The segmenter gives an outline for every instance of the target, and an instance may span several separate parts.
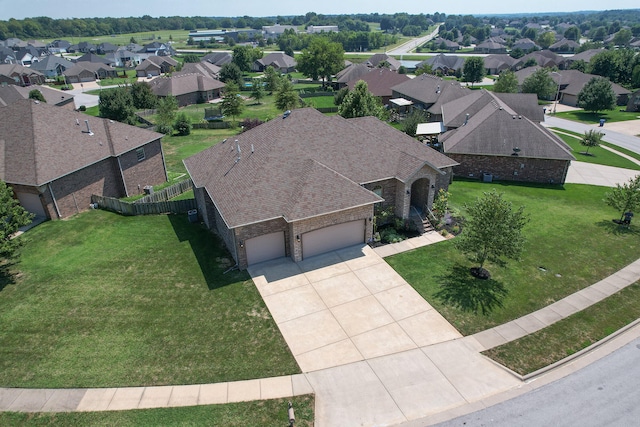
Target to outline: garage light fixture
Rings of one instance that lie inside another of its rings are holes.
[[[240,248],[244,248],[244,241],[242,240],[239,241]]]
[[[299,243],[301,240],[300,235],[296,235],[296,241]]]

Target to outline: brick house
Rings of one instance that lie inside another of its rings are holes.
[[[443,106],[444,126],[449,130],[439,137],[445,154],[459,163],[454,169],[455,175],[475,178],[527,182],[564,184],[571,160],[575,160],[570,149],[561,139],[541,125],[544,115],[534,94],[496,94],[482,90]]]
[[[290,73],[295,71],[297,63],[294,58],[281,52],[273,52],[268,54],[264,57],[255,61],[252,65],[252,71],[262,72],[269,66],[273,67],[277,72],[284,73]]]
[[[165,73],[168,73],[178,65],[177,61],[170,57],[164,56],[163,57],[152,55],[147,58],[135,68],[137,77],[158,76]]]
[[[208,228],[220,235],[240,268],[266,260],[287,256],[296,261],[329,251],[368,241],[372,237],[374,205],[391,206],[400,218],[409,218],[412,206],[421,209],[432,204],[434,196],[440,188],[448,188],[452,168],[456,162],[375,118],[369,117],[348,120],[338,116],[328,117],[311,108],[295,110],[239,135],[235,141],[226,140],[183,161],[193,181],[199,214]]]
[[[36,84],[41,85],[45,83],[45,76],[40,72],[18,64],[0,64],[0,86],[9,85],[7,84],[22,86],[27,86]]]
[[[398,73],[385,68],[370,68],[366,74],[351,80],[347,84],[348,89],[352,91],[360,80],[366,82],[369,92],[376,97],[380,99],[383,105],[387,105],[392,95],[392,87],[411,79],[407,75]]]
[[[220,97],[221,90],[224,88],[224,83],[210,77],[197,73],[183,73],[165,77],[157,78],[149,82],[152,92],[159,97],[164,97],[172,95],[176,98],[179,106],[183,106],[207,102]]]
[[[23,207],[37,216],[52,219],[64,218],[88,209],[92,194],[114,197],[121,197],[139,194],[146,185],[154,185],[165,182],[167,178],[161,140],[162,134],[116,122],[91,116],[31,100],[21,100],[0,108],[0,179],[10,185]]]

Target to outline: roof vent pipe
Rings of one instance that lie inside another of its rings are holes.
[[[95,134],[91,131],[90,125],[89,127],[89,122],[88,120],[84,120],[85,123],[87,128],[86,133],[87,133],[91,136]]]
[[[465,125],[469,122],[468,121],[470,115],[467,113],[465,117],[465,120],[463,125]]]

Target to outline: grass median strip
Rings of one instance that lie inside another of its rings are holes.
[[[552,364],[583,349],[608,336],[617,330],[640,318],[640,282],[636,282],[613,295],[548,327],[519,339],[483,352],[487,356],[520,374],[525,375]]]
[[[598,147],[589,147],[587,152],[587,148],[580,143],[582,136],[577,135],[573,136],[565,134],[564,131],[558,131],[557,135],[566,143],[570,146],[577,161],[635,170],[640,170],[640,165],[629,160],[600,146]],[[613,148],[620,151],[615,145]],[[604,147],[608,144],[601,143]]]
[[[32,426],[123,426],[205,426],[209,425],[230,426],[271,426],[278,427],[288,425],[288,401],[292,402],[295,412],[296,420],[295,427],[307,427],[313,425],[314,417],[314,398],[311,394],[287,399],[280,399],[213,405],[121,411],[56,413],[30,413],[0,412],[0,425],[9,426],[27,425]]]

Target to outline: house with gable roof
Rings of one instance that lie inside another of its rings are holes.
[[[16,197],[24,208],[38,217],[53,219],[64,218],[89,209],[92,194],[114,197],[124,197],[142,193],[145,186],[160,184],[167,180],[164,158],[161,142],[163,135],[149,130],[83,114],[25,98],[0,108],[0,179],[12,187]]]
[[[183,161],[194,183],[194,191],[199,213],[207,227],[220,236],[241,269],[253,264],[280,257],[290,257],[296,262],[322,253],[366,242],[372,238],[374,209],[376,205],[392,208],[400,218],[409,218],[412,206],[419,208],[430,207],[439,189],[448,187],[455,161],[373,117],[346,119],[339,116],[326,116],[311,108],[298,109],[238,135],[235,141],[226,140]]]
[[[459,163],[453,168],[456,175],[481,179],[560,184],[564,184],[571,160],[575,160],[568,145],[557,136],[540,124],[544,117],[535,95],[529,94],[497,94],[482,90],[443,106],[444,124],[450,130],[438,137],[445,154]]]

